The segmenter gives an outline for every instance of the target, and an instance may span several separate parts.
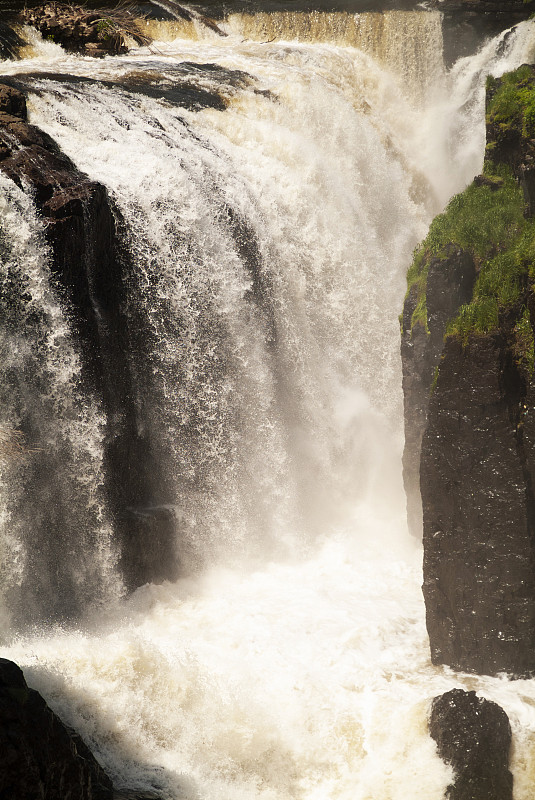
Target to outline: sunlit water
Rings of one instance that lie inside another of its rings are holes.
[[[79,630],[16,635],[6,617],[4,654],[23,666],[27,679],[88,742],[118,785],[159,789],[163,797],[214,800],[385,800],[440,799],[451,776],[436,754],[425,725],[431,697],[455,686],[466,686],[498,701],[509,714],[514,734],[515,800],[531,798],[535,728],[535,683],[457,675],[430,665],[421,592],[421,551],[407,535],[400,472],[402,429],[398,320],[411,253],[435,213],[482,168],[485,78],[532,59],[535,36],[530,22],[445,72],[441,59],[440,18],[433,13],[385,15],[235,15],[222,23],[227,39],[194,25],[152,26],[159,38],[151,48],[99,61],[65,55],[55,44],[35,39],[27,60],[2,64],[5,74],[54,73],[56,77],[31,78],[30,120],[51,134],[82,171],[105,184],[129,226],[136,273],[127,302],[149,323],[154,347],[139,372],[165,434],[165,465],[174,484],[181,553],[191,575],[175,584],[144,587],[122,600],[119,577],[113,580],[114,549],[99,491],[100,415],[97,399],[78,397],[76,345],[48,282],[48,263],[39,222],[27,197],[3,178],[5,235],[28,257],[41,324],[60,341],[60,347],[45,346],[41,368],[52,385],[47,410],[57,407],[69,436],[70,463],[83,477],[79,504],[99,519],[97,542],[84,540],[101,603],[87,590],[87,616]],[[221,94],[228,108],[190,111],[130,90],[132,79],[157,85],[189,84]],[[24,550],[14,525],[15,510],[4,501],[4,549],[13,587]],[[19,466],[7,465],[5,486],[19,485]],[[76,75],[109,82],[80,84],[60,75]],[[5,271],[15,259],[2,251]],[[87,566],[81,588],[93,579]]]

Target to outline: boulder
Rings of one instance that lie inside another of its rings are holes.
[[[38,692],[28,687],[21,670],[16,664],[5,659],[0,659],[0,797],[21,800],[113,800],[113,789],[111,781],[102,769],[86,745],[78,737],[73,736],[57,716],[52,711]]]
[[[26,99],[24,94],[13,87],[2,85],[0,85],[0,112],[25,120],[27,119]]]
[[[454,768],[454,783],[448,787],[446,797],[450,800],[512,800],[513,777],[508,767],[511,742],[511,729],[507,715],[498,704],[477,696],[475,692],[454,689],[434,699],[432,703],[429,724],[430,735],[436,741],[439,756]]]

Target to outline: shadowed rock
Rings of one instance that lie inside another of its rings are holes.
[[[439,756],[454,769],[454,782],[447,788],[446,797],[450,800],[512,800],[513,777],[508,768],[511,739],[511,730],[508,718],[502,708],[493,702],[477,696],[475,692],[455,689],[433,699],[429,723],[429,732],[436,742]]]
[[[76,734],[72,735],[57,716],[51,710],[38,692],[29,688],[19,667],[14,663],[5,659],[0,659],[0,797],[13,800],[113,800],[113,785],[88,748]]]
[[[420,457],[422,438],[426,424],[430,393],[434,372],[438,365],[441,356],[445,331],[448,320],[455,315],[462,304],[469,301],[476,276],[475,267],[472,257],[457,247],[451,246],[446,258],[433,258],[430,262],[427,281],[427,327],[419,323],[411,324],[417,301],[417,286],[413,285],[405,300],[402,321],[401,351],[404,399],[405,443],[403,457],[403,477],[407,500],[407,513],[409,529],[414,536],[420,537],[422,532],[422,507],[420,495]]]

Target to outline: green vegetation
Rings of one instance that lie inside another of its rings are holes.
[[[519,367],[526,375],[529,380],[533,376],[535,361],[535,345],[533,331],[528,310],[526,308],[523,314],[517,323],[514,330],[514,337],[513,354],[516,362]]]
[[[97,25],[97,32],[100,33],[114,31],[116,26],[111,19],[107,18],[103,18],[98,20]]]
[[[487,127],[492,131],[492,140],[487,146],[487,153],[491,158],[494,151],[504,140],[508,140],[511,135],[527,140],[535,136],[535,105],[534,76],[531,67],[526,64],[513,72],[507,73],[499,80],[489,76],[487,80],[487,95],[489,99],[486,116]]]
[[[484,173],[489,179],[488,184],[480,185],[472,184],[463,192],[452,199],[444,213],[435,218],[425,240],[417,249],[407,276],[408,289],[417,284],[417,303],[410,325],[427,325],[426,287],[429,264],[433,257],[446,258],[452,244],[472,254],[479,274],[473,294],[478,307],[462,313],[462,330],[473,324],[475,330],[487,332],[491,324],[498,326],[498,317],[493,305],[480,298],[494,298],[498,306],[511,305],[519,297],[525,266],[523,256],[524,250],[535,249],[535,227],[531,221],[524,218],[524,203],[523,194],[510,169],[502,165],[495,167],[488,161]],[[447,332],[454,333],[454,327]]]
[[[434,392],[435,390],[437,385],[439,372],[439,366],[437,365],[434,370],[433,377],[430,388],[429,393],[430,397]]]
[[[535,137],[535,74],[531,67],[525,65],[498,80],[489,77],[487,85],[487,130],[489,138],[483,176],[478,178],[463,192],[452,199],[444,213],[435,218],[425,239],[415,251],[413,262],[407,274],[408,290],[416,294],[416,305],[411,321],[411,332],[417,324],[427,329],[426,289],[429,264],[433,258],[446,259],[453,245],[472,255],[478,275],[470,304],[461,307],[457,316],[449,322],[445,336],[459,336],[465,344],[470,335],[488,333],[504,326],[511,338],[513,354],[518,364],[530,374],[533,369],[533,335],[527,308],[528,298],[535,285],[535,220],[525,217],[525,202],[522,189],[514,173],[516,156],[529,154]],[[517,151],[502,147],[505,140],[514,141]]]

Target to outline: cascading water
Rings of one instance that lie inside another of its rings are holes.
[[[32,200],[2,174],[0,178],[0,267],[2,327],[0,337],[2,371],[1,422],[3,429],[17,429],[24,415],[27,434],[35,444],[23,454],[15,454],[1,462],[0,497],[2,520],[2,586],[5,600],[13,600],[18,613],[24,605],[23,617],[32,617],[36,612],[31,605],[42,604],[40,616],[61,616],[70,604],[70,615],[82,613],[85,605],[103,596],[112,597],[120,593],[114,569],[116,559],[102,491],[102,413],[91,397],[84,397],[80,382],[80,366],[76,343],[50,280],[50,255],[44,241],[42,226],[36,218]]]
[[[50,134],[81,171],[105,185],[123,221],[131,263],[124,306],[131,322],[137,407],[158,453],[159,472],[176,525],[176,544],[184,576],[179,582],[144,586],[124,600],[102,475],[103,421],[99,398],[82,392],[77,339],[50,277],[49,256],[31,198],[3,177],[0,255],[11,323],[2,334],[3,369],[11,376],[2,409],[5,423],[16,427],[23,413],[39,430],[27,432],[29,454],[3,466],[3,547],[10,574],[6,605],[39,563],[55,583],[48,565],[66,549],[62,580],[77,580],[86,611],[78,629],[24,633],[6,627],[3,654],[21,664],[31,685],[87,740],[118,785],[153,788],[172,798],[288,800],[441,798],[450,776],[426,731],[429,698],[460,683],[496,700],[508,711],[514,730],[515,800],[530,797],[535,731],[533,682],[461,676],[430,665],[419,582],[420,549],[406,535],[400,468],[402,428],[398,319],[410,255],[435,213],[482,168],[484,79],[531,59],[535,48],[533,24],[525,23],[446,72],[442,66],[439,14],[393,12],[387,15],[312,14],[234,15],[223,23],[226,39],[193,23],[151,24],[160,41],[116,59],[93,60],[67,56],[53,43],[34,40],[31,58],[2,63],[2,69],[28,88],[31,121]],[[64,489],[48,541],[34,549],[28,512],[47,489],[41,473],[59,471]],[[9,300],[14,286],[21,289],[23,302]]]

